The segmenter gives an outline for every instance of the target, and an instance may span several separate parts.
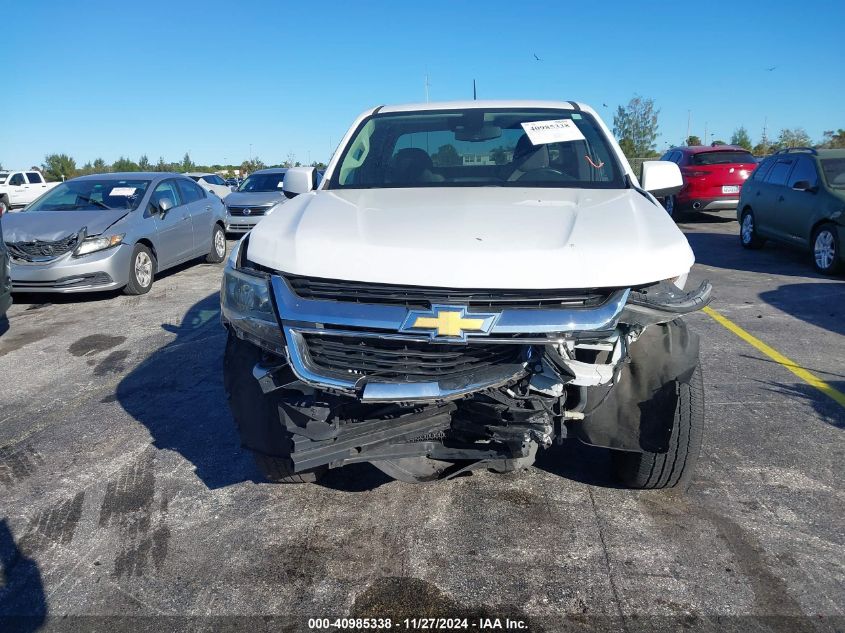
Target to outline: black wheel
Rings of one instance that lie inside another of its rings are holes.
[[[740,224],[740,240],[743,247],[749,249],[757,249],[762,248],[766,240],[757,233],[755,218],[751,209],[746,209],[742,214]]]
[[[1,216],[8,212],[10,207],[8,201],[4,198],[0,198],[0,216]]]
[[[221,225],[215,224],[213,228],[212,236],[211,249],[205,259],[206,263],[216,264],[225,260],[227,247],[225,232]]]
[[[817,271],[828,275],[837,273],[841,268],[841,252],[836,227],[831,224],[823,224],[814,231],[811,244],[813,252],[813,263]]]
[[[704,390],[700,365],[697,365],[688,382],[676,382],[678,401],[674,416],[674,421],[669,443],[669,450],[665,453],[641,453],[614,451],[613,460],[616,473],[622,483],[631,488],[644,489],[687,488],[699,456],[702,439],[704,422]]]
[[[151,289],[155,272],[156,265],[154,256],[149,248],[142,244],[136,244],[131,255],[127,285],[123,289],[125,294],[132,295],[139,295],[147,293]]]
[[[294,474],[292,463],[288,456],[292,447],[292,436],[280,422],[278,409],[279,401],[275,393],[264,394],[252,374],[252,369],[262,358],[262,352],[255,346],[238,338],[230,332],[227,341],[224,357],[224,387],[232,414],[238,427],[243,445],[252,450],[256,464],[265,478],[272,483],[303,483],[316,482],[328,469],[323,467]]]

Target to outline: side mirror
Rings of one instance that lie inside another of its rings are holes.
[[[810,182],[805,180],[800,181],[796,181],[792,187],[793,190],[813,193],[816,191],[815,187],[811,186]]]
[[[642,170],[641,187],[656,197],[663,197],[675,194],[683,188],[683,178],[679,166],[673,162],[667,161],[645,161],[642,165]]]
[[[158,202],[158,210],[161,218],[164,218],[167,212],[172,209],[174,205],[172,200],[168,197],[162,197]]]
[[[283,182],[283,190],[287,197],[291,197],[312,191],[315,187],[316,176],[315,175],[316,170],[312,167],[296,167],[289,168],[285,174]]]

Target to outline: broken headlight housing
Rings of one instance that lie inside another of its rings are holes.
[[[241,253],[246,243],[242,241],[233,250],[224,270],[221,291],[221,308],[223,320],[231,326],[237,335],[275,353],[284,355],[285,340],[276,316],[270,286],[270,274],[250,266]]]

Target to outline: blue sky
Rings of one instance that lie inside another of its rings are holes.
[[[269,164],[283,161],[292,152],[298,161],[326,160],[357,113],[374,104],[424,101],[424,77],[429,74],[431,101],[469,98],[474,77],[480,98],[576,99],[593,105],[611,126],[613,110],[636,94],[654,98],[661,111],[658,150],[684,139],[690,110],[693,133],[703,137],[705,126],[725,141],[743,123],[757,142],[766,119],[771,137],[784,127],[804,127],[815,140],[827,129],[845,127],[845,2],[641,2],[394,1],[390,2],[135,2],[46,0],[8,3],[3,12],[3,55],[6,72],[0,104],[0,161],[6,168],[41,164],[46,153],[67,152],[80,164],[101,156],[109,163],[121,155],[178,161],[187,150],[197,163],[240,162],[252,154]]]

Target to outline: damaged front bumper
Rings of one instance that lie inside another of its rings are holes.
[[[409,331],[407,324],[414,306],[400,305],[395,296],[364,289],[364,299],[315,297],[298,292],[287,277],[239,264],[237,250],[226,268],[221,296],[223,320],[234,336],[265,350],[248,366],[260,393],[277,401],[280,422],[293,439],[286,452],[297,472],[323,465],[338,466],[357,461],[404,464],[408,458],[423,457],[434,462],[470,461],[509,464],[532,459],[538,446],[548,446],[554,437],[566,436],[569,424],[577,424],[576,435],[585,442],[629,450],[660,450],[669,436],[651,429],[643,436],[639,405],[650,400],[664,382],[687,372],[697,361],[697,340],[677,318],[708,304],[712,289],[709,282],[686,294],[671,282],[605,291],[602,300],[579,306],[480,308],[456,302],[440,308],[460,314],[476,327],[486,317],[487,332],[438,337],[438,332]],[[632,384],[612,416],[605,414],[614,401],[609,395],[622,380]],[[251,438],[239,420],[245,446],[268,453],[267,442]]]

